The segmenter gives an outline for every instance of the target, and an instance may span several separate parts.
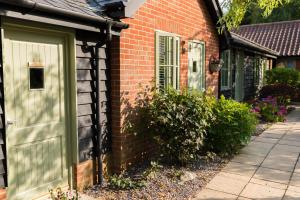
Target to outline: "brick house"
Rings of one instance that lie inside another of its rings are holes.
[[[219,86],[219,74],[210,72],[209,67],[210,59],[214,57],[219,59],[220,43],[226,39],[222,36],[218,35],[217,24],[220,7],[216,1],[206,0],[146,0],[132,15],[122,21],[130,26],[130,28],[121,32],[120,36],[114,36],[113,43],[111,60],[112,68],[111,72],[112,88],[112,150],[114,170],[119,171],[125,169],[131,164],[136,163],[153,150],[152,146],[148,144],[147,139],[138,138],[123,131],[122,128],[124,121],[123,110],[126,110],[126,105],[122,104],[122,99],[125,99],[133,104],[136,97],[142,86],[149,85],[154,82],[157,87],[162,89],[168,85],[172,85],[175,89],[190,88],[194,88],[200,90],[212,90],[215,95],[218,96]]]

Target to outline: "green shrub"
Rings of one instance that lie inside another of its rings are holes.
[[[286,84],[269,84],[271,85],[267,85],[263,86],[259,92],[259,98],[261,99],[270,97],[276,97],[278,105],[284,105],[286,106],[290,104],[291,100],[296,98],[297,94],[297,88],[294,86],[293,86]]]
[[[158,93],[154,94],[153,98],[147,109],[150,117],[150,124],[149,129],[153,135],[153,137],[159,145],[163,155],[172,161],[185,163],[196,158],[198,152],[203,146],[203,140],[206,134],[206,130],[207,130],[213,117],[211,106],[211,102],[213,102],[213,97],[203,95],[195,91],[184,91],[180,92],[173,89],[169,89],[164,93]]]
[[[122,174],[118,175],[114,175],[109,177],[108,182],[109,187],[115,189],[123,189],[121,190],[135,189],[140,188],[145,186],[145,182],[142,180],[134,180],[128,177],[126,177]]]
[[[257,123],[257,119],[255,114],[251,112],[251,108],[246,104],[237,102],[233,100],[227,100],[222,96],[213,108],[213,112],[216,117],[208,132],[205,142],[207,149],[221,155],[230,155],[236,153],[241,147],[249,142],[251,136],[255,129]]]
[[[298,84],[299,80],[299,73],[297,70],[288,68],[275,68],[266,72],[266,80],[267,84],[286,84],[294,86]]]

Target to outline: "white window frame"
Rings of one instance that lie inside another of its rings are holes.
[[[174,39],[173,46],[173,58],[169,58],[172,59],[173,59],[173,65],[170,67],[173,67],[172,82],[174,83],[171,85],[164,85],[164,89],[165,89],[169,86],[171,86],[175,89],[179,90],[180,88],[180,52],[181,54],[180,47],[180,38],[177,34],[161,31],[156,31],[155,36],[155,60],[156,64],[155,69],[156,76],[155,77],[156,82],[156,86],[159,90],[160,88],[159,78],[160,66],[161,66],[159,62],[159,37],[164,36],[168,37],[172,37]]]
[[[222,51],[222,55],[221,56],[223,60],[223,53],[227,53],[228,57],[227,62],[226,64],[224,59],[224,64],[220,71],[221,72],[220,77],[221,75],[220,80],[221,91],[222,90],[227,90],[231,89],[231,72],[232,74],[231,69],[232,71],[231,66],[231,50],[227,49],[229,50],[226,50]],[[222,82],[223,75],[222,75],[224,68],[225,64],[226,65],[228,66],[227,73],[228,73],[227,76],[228,80],[227,85],[222,85],[223,81]]]

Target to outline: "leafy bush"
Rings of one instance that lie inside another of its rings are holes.
[[[297,90],[297,88],[293,86],[285,84],[273,84],[269,85],[263,86],[259,93],[259,95],[260,99],[270,97],[268,96],[276,97],[278,105],[287,105],[290,103],[291,99],[295,99],[298,93]]]
[[[298,71],[294,69],[286,68],[275,68],[266,72],[266,80],[267,84],[283,84],[295,86],[299,81],[299,76],[300,76]]]
[[[140,188],[145,186],[145,182],[141,180],[134,180],[128,177],[126,177],[122,174],[118,175],[114,175],[110,177],[109,176],[108,183],[109,187],[113,188],[114,189],[123,189],[121,190],[135,189]]]
[[[198,152],[203,146],[203,140],[206,134],[206,130],[207,130],[213,117],[212,109],[210,105],[214,98],[210,96],[206,96],[195,91],[184,91],[180,92],[173,89],[169,89],[164,93],[158,93],[154,94],[153,98],[147,109],[150,119],[150,124],[149,129],[152,133],[154,138],[159,145],[163,155],[176,162],[187,162],[196,158]]]
[[[236,153],[241,147],[249,142],[251,136],[255,129],[257,123],[257,119],[254,113],[252,113],[250,107],[246,104],[237,102],[233,100],[227,100],[222,96],[218,102],[216,102],[213,108],[213,112],[216,117],[208,132],[207,137],[205,141],[207,149],[221,155],[230,155]]]
[[[261,119],[267,122],[281,122],[285,121],[285,117],[287,114],[287,110],[286,106],[282,105],[278,105],[278,100],[274,97],[268,96],[270,97],[264,98],[260,101],[257,102],[254,106],[253,112],[257,114]]]
[[[164,167],[157,162],[153,161],[150,162],[150,167],[146,170],[143,172],[143,176],[145,179],[149,179],[153,178],[158,174],[156,173]]]

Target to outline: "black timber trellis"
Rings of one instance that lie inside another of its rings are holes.
[[[97,44],[99,41],[99,33],[93,33],[81,31],[78,31],[76,35],[76,42],[77,88],[78,110],[77,117],[78,121],[79,153],[79,158],[80,162],[95,158],[100,153],[104,154],[111,151],[111,126],[110,121],[111,116],[110,99],[110,82],[109,59],[109,53],[106,45],[104,44],[97,48]],[[98,88],[97,85],[97,75],[99,75]],[[98,138],[98,130],[101,134],[101,138]],[[97,104],[99,107],[99,113],[97,113]],[[97,98],[97,87],[99,95]],[[97,148],[101,146],[100,152]],[[100,127],[97,125],[98,119]],[[101,143],[99,146],[99,140],[100,139]],[[106,40],[104,36],[102,40]],[[98,105],[97,100],[99,100]]]

